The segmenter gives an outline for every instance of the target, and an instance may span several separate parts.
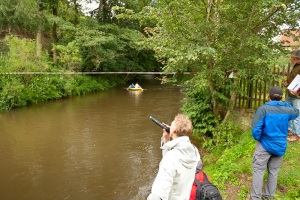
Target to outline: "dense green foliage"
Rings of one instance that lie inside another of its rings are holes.
[[[80,26],[76,28],[75,41],[77,46],[80,47],[81,55],[83,55],[83,60],[82,71],[151,71],[155,66],[159,67],[160,65],[155,60],[152,51],[146,49],[139,45],[144,40],[140,32],[125,28],[121,28],[114,24],[99,25],[92,19],[87,19],[82,22]]]
[[[110,87],[115,86],[118,82],[113,82],[106,79],[97,78],[93,78],[86,76],[79,75],[77,76],[53,75],[1,75],[0,87],[2,92],[0,94],[0,110],[9,110],[15,107],[24,106],[29,104],[71,96],[76,95],[85,94],[110,88]]]
[[[25,30],[28,32],[35,32],[38,26],[38,22],[43,20],[41,16],[39,14],[38,16],[37,7],[37,1],[27,0],[1,0],[0,5],[0,27],[2,32],[6,32],[5,29],[9,28],[9,32],[11,33],[15,31],[16,30]]]
[[[155,53],[157,59],[163,63],[165,71],[196,71],[199,75],[191,77],[187,80],[176,77],[176,81],[187,85],[185,106],[183,111],[193,118],[200,138],[203,133],[211,134],[221,124],[226,124],[230,118],[234,109],[234,102],[237,95],[244,93],[239,84],[239,80],[246,79],[265,81],[280,78],[272,73],[271,68],[275,66],[281,67],[287,63],[283,57],[288,57],[288,53],[279,42],[274,39],[284,32],[283,27],[290,29],[299,28],[299,4],[294,0],[287,1],[281,0],[266,0],[241,2],[236,0],[222,1],[209,0],[205,1],[193,0],[181,0],[177,1],[161,0],[155,8],[145,7],[142,12],[135,14],[125,10],[120,18],[138,19],[142,22],[157,21],[155,26],[145,28],[148,37],[146,43]],[[234,78],[229,78],[230,72],[234,72]],[[205,122],[199,125],[200,122]]]
[[[144,63],[151,65],[159,65],[153,58],[153,53],[148,49],[138,45],[143,38],[139,31],[138,21],[117,20],[113,14],[112,10],[113,6],[121,5],[136,11],[141,10],[144,6],[152,4],[150,0],[136,1],[132,0],[118,1],[111,1],[103,0],[91,13],[93,17],[84,16],[83,5],[88,2],[76,0],[72,1],[60,0],[43,0],[39,1],[33,0],[9,1],[5,0],[0,2],[0,22],[1,32],[13,35],[18,35],[27,37],[31,37],[37,34],[40,29],[45,38],[43,47],[51,52],[51,48],[59,45],[62,50],[62,46],[74,48],[79,48],[83,57],[81,65],[85,66],[92,64],[89,68],[99,68],[99,63],[110,61],[114,61],[115,66],[112,68],[120,67],[125,68],[122,64],[130,62],[130,64],[139,65],[142,58]],[[84,62],[88,60],[85,56],[93,58],[95,62]],[[121,57],[121,61],[116,61]]]
[[[70,76],[62,75],[48,75],[43,74],[39,75],[1,75],[0,84],[0,110],[8,110],[15,107],[24,106],[28,104],[71,96],[85,94],[110,88],[118,84],[122,80],[115,77],[113,79],[80,75],[74,75]],[[1,67],[0,72],[22,71],[29,72],[27,71],[36,72],[34,71],[43,72],[57,72],[63,70],[51,65],[47,59],[47,55],[43,54],[44,56],[39,59],[35,59],[35,47],[34,42],[24,39],[19,39],[15,37],[13,38],[6,38],[10,48],[10,54],[1,57],[0,62]]]

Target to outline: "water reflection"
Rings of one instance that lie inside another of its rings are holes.
[[[170,123],[175,114],[179,112],[182,96],[177,88],[170,85],[161,85],[159,81],[147,79],[139,82],[147,89],[142,92],[132,92],[122,88],[118,88],[105,92],[35,105],[6,112],[0,113],[0,124],[1,128],[0,141],[1,162],[0,169],[0,192],[2,200],[22,199],[26,200],[39,199],[47,200],[54,199],[70,199],[74,200],[91,199],[116,199],[120,200],[137,199],[145,199],[149,192],[156,173],[161,156],[159,145],[161,129],[149,119],[150,115],[157,116],[159,120]]]
[[[135,99],[135,104],[138,105],[141,98],[141,96],[143,92],[143,90],[137,91],[129,91],[131,90],[128,91],[131,97]]]

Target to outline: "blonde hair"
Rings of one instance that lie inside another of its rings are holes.
[[[190,119],[186,116],[182,114],[177,114],[174,119],[175,126],[177,131],[177,135],[180,136],[185,136],[191,134],[193,129],[192,123]]]

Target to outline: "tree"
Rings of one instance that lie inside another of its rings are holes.
[[[41,18],[42,20],[43,10],[43,6],[41,0],[37,0],[38,14],[40,16],[39,19],[41,20],[38,20],[37,25],[38,26],[36,36],[36,55],[37,57],[41,57],[42,45],[43,29],[43,24]]]
[[[76,44],[80,47],[83,60],[82,70],[87,71],[144,71],[151,70],[159,65],[153,58],[153,52],[139,44],[143,41],[142,33],[141,35],[138,31],[125,28],[121,28],[115,24],[100,24],[95,20],[91,18],[86,18],[77,28],[75,38]]]
[[[42,0],[4,0],[0,2],[0,26],[2,27],[2,31],[6,33],[6,34],[17,35],[21,37],[27,37],[32,38],[32,35],[35,35],[36,39],[36,56],[39,57],[41,56],[42,44],[42,39],[43,33],[47,24],[47,19],[44,12],[45,6],[45,2]]]
[[[1,0],[0,3],[0,21],[1,31],[5,33],[9,33],[13,34],[16,32],[25,31],[28,33],[33,33],[37,30],[37,25],[36,20],[38,20],[39,19],[37,7],[37,1],[35,0]]]
[[[58,22],[54,21],[52,27],[52,31],[53,47],[53,63],[56,64],[57,64],[57,51],[56,46],[58,41],[57,30],[57,23]],[[58,17],[58,10],[59,4],[59,0],[53,0],[50,5],[52,9],[52,13],[54,17]]]
[[[116,22],[116,14],[118,14],[113,11],[113,9],[116,6],[124,7],[124,8],[133,10],[134,12],[138,12],[142,10],[142,8],[146,6],[151,5],[153,1],[151,0],[99,0],[97,8],[93,11],[92,12],[92,16],[94,16],[100,21],[98,22],[107,23],[112,23]],[[92,1],[94,0],[90,0]]]
[[[138,24],[136,20],[130,20],[116,24],[117,20],[111,6],[118,5],[132,6],[136,10],[141,9],[144,3],[146,4],[150,2],[149,0],[144,0],[135,5],[136,0],[112,1],[101,0],[100,3],[107,4],[107,15],[101,20],[96,20],[95,18],[84,15],[80,3],[85,2],[82,0],[4,0],[0,2],[0,19],[1,31],[26,38],[35,39],[36,45],[36,57],[41,58],[42,49],[46,49],[49,54],[53,56],[53,63],[59,65],[65,69],[76,70],[93,71],[97,70],[128,71],[144,71],[149,68],[151,69],[161,67],[153,58],[153,51],[140,45],[144,37],[136,30],[141,27],[135,26]]]
[[[157,57],[164,65],[164,71],[197,71],[197,75],[185,80],[188,87],[185,109],[189,111],[193,118],[200,118],[195,109],[199,109],[195,104],[200,106],[204,110],[210,110],[213,114],[211,118],[211,124],[226,123],[233,109],[236,95],[241,92],[238,85],[240,79],[245,78],[264,80],[269,79],[274,76],[269,69],[279,63],[278,58],[285,53],[280,44],[273,39],[281,33],[281,27],[284,25],[293,28],[298,26],[297,21],[299,18],[299,5],[296,0],[269,0],[247,1],[241,2],[237,0],[219,1],[221,0],[180,0],[176,1],[168,0],[160,0],[156,8],[146,8],[147,12],[138,13],[139,19],[144,19],[144,15],[157,20],[156,26],[145,28],[148,34],[147,45],[155,51]],[[234,79],[228,79],[228,72],[235,71]],[[225,109],[226,113],[221,113],[220,107]],[[207,128],[202,127],[204,132],[208,132]],[[206,100],[205,104],[198,100]]]

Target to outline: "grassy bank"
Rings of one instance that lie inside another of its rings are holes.
[[[6,37],[7,38],[1,42],[7,46],[6,53],[0,56],[0,72],[4,74],[0,74],[0,110],[9,110],[16,107],[25,106],[29,104],[46,101],[64,98],[71,96],[80,95],[108,89],[117,85],[123,82],[124,77],[117,76],[93,75],[70,75],[46,74],[46,72],[70,72],[80,69],[65,66],[62,64],[54,64],[46,51],[42,51],[42,53],[38,58],[36,55],[36,48],[34,40],[24,39],[20,39],[16,37]],[[7,72],[45,72],[45,74],[29,75],[30,74],[20,75],[14,74],[8,75]],[[78,67],[78,63],[72,63]]]
[[[252,137],[250,131],[245,131],[240,137],[238,141],[233,145],[224,149],[215,149],[211,152],[203,156],[202,157],[204,164],[204,169],[210,176],[212,181],[221,191],[225,199],[232,200],[238,199],[239,200],[245,200],[251,190],[252,172],[252,158],[256,143]],[[280,200],[300,200],[300,172],[299,168],[300,162],[300,142],[288,143],[287,151],[283,158],[284,160],[279,173],[278,181],[278,185],[275,197]],[[266,172],[265,174],[265,180],[266,178]]]
[[[94,76],[76,75],[0,75],[0,110],[9,110],[18,107],[25,106],[29,104],[46,101],[64,98],[71,96],[80,95],[108,89],[117,85],[123,80],[117,77],[111,78],[106,78]]]

